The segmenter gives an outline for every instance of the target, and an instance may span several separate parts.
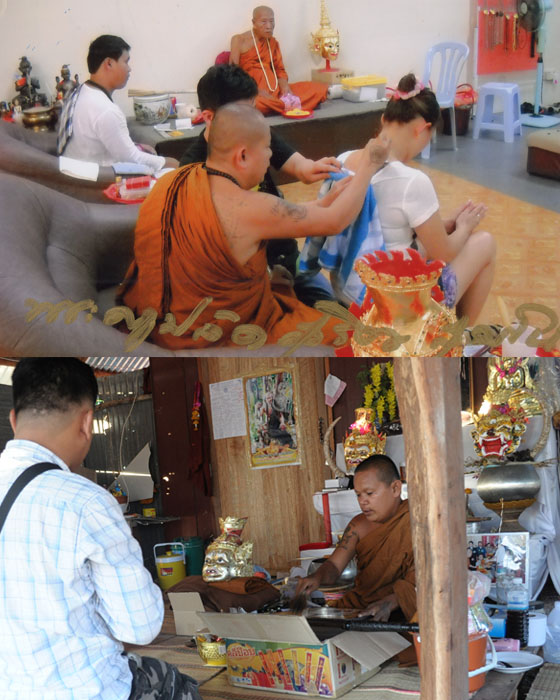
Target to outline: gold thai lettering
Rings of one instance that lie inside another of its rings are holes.
[[[65,300],[57,303],[49,302],[40,302],[31,298],[25,300],[24,305],[32,307],[25,317],[26,322],[31,322],[37,318],[43,313],[45,313],[45,321],[52,324],[64,311],[64,323],[69,325],[74,322],[82,311],[88,311],[85,318],[85,322],[89,322],[93,319],[93,314],[97,312],[98,308],[94,301],[90,299],[74,302],[70,300]]]
[[[558,313],[542,304],[526,303],[516,308],[513,323],[500,329],[489,325],[479,324],[471,328],[469,341],[465,343],[464,338],[469,318],[464,317],[442,327],[442,335],[434,340],[432,346],[439,356],[445,356],[456,344],[473,345],[484,345],[493,348],[508,340],[512,343],[531,330],[523,342],[530,347],[539,347],[546,351],[553,351],[560,341],[560,327]],[[348,342],[348,332],[352,331],[358,345],[367,345],[381,338],[386,338],[382,346],[383,352],[394,352],[411,337],[400,334],[391,327],[371,327],[364,324],[346,308],[336,302],[320,301],[314,307],[324,313],[317,321],[298,324],[296,329],[285,334],[277,342],[287,349],[284,356],[303,346],[316,347],[323,342],[322,328],[331,316],[341,320],[333,329],[337,336],[333,344],[337,348]],[[141,316],[136,318],[132,310],[124,305],[108,309],[103,318],[104,325],[114,326],[124,321],[130,334],[123,335],[125,350],[129,352],[135,349],[153,333],[158,319],[156,311],[151,308],[145,309]],[[98,309],[94,300],[87,299],[79,301],[43,302],[28,297],[23,304],[31,309],[25,315],[26,322],[31,322],[44,314],[46,323],[52,323],[63,315],[65,324],[72,324],[81,312],[86,312],[85,321],[90,322]],[[267,335],[264,329],[254,324],[241,324],[233,329],[230,339],[233,344],[256,350],[266,343]],[[158,331],[162,334],[170,333],[176,336],[184,335],[213,300],[209,296],[200,302],[185,321],[178,326],[173,314],[167,313]],[[193,332],[193,339],[201,337],[210,342],[216,342],[223,337],[223,329],[216,324],[207,323]],[[214,319],[238,323],[241,319],[236,312],[225,310],[219,310],[214,313]],[[529,324],[528,314],[542,314],[542,324],[535,323]]]
[[[260,348],[266,343],[267,335],[263,328],[254,324],[242,324],[234,329],[232,333],[231,339],[234,344],[245,347],[250,350],[255,350]]]
[[[126,351],[130,352],[136,349],[150,334],[154,329],[157,319],[157,312],[152,308],[146,308],[139,318],[135,318],[134,314],[130,308],[125,306],[118,306],[108,310],[105,314],[103,321],[104,325],[115,325],[124,321],[130,333],[124,337],[124,346]]]

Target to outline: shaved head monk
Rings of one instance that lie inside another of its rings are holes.
[[[237,64],[254,78],[259,88],[259,94],[256,101],[256,107],[265,114],[288,111],[295,108],[311,110],[326,99],[328,84],[308,81],[289,84],[288,75],[285,69],[279,43],[273,36],[275,24],[274,11],[268,6],[258,6],[253,10],[252,28],[244,33],[233,36],[231,40],[230,57],[230,64]]]
[[[353,557],[357,556],[358,572],[354,586],[340,599],[332,603],[335,607],[364,609],[363,615],[372,615],[374,620],[387,621],[393,612],[410,620],[416,611],[415,570],[410,525],[408,500],[401,500],[402,483],[394,462],[386,455],[373,455],[358,465],[354,473],[354,487],[362,513],[351,520],[335,550],[325,563],[311,576],[300,580],[296,593],[310,593],[323,585],[332,585]]]
[[[323,314],[298,301],[290,288],[284,284],[280,289],[273,287],[267,266],[264,240],[312,235],[335,235],[345,228],[359,212],[371,177],[384,163],[388,149],[386,141],[371,140],[355,175],[348,183],[323,199],[302,205],[295,205],[271,195],[251,190],[262,181],[270,159],[270,131],[262,114],[248,104],[231,103],[216,111],[209,138],[207,162],[186,166],[159,179],[141,207],[135,233],[134,258],[120,292],[120,300],[138,316],[150,309],[155,311],[157,322],[151,337],[155,343],[172,349],[204,347],[215,344],[245,344],[251,349],[250,342],[273,343],[290,331],[296,331],[299,323],[319,321]],[[330,322],[323,327],[323,342],[329,344],[335,339]],[[254,336],[253,342],[243,340]]]

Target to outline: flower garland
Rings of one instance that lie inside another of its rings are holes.
[[[384,363],[375,363],[368,371],[362,372],[358,375],[358,380],[364,384],[364,391],[363,406],[374,410],[376,416],[375,421],[376,426],[379,428],[385,423],[394,421],[398,419],[398,411],[396,395],[394,387],[394,381],[393,366],[392,362],[386,362]]]

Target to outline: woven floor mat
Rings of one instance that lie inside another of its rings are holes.
[[[526,700],[557,700],[560,696],[560,664],[545,663],[540,669],[526,697]]]

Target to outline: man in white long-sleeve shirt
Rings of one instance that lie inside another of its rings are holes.
[[[73,358],[24,358],[12,374],[14,407],[9,416],[15,434],[0,456],[0,627],[0,699],[5,700],[146,700],[200,700],[195,682],[179,673],[176,668],[154,659],[125,656],[122,642],[147,644],[160,632],[163,616],[162,594],[143,565],[140,546],[133,537],[115,498],[106,490],[72,471],[78,468],[88,452],[92,438],[93,410],[97,395],[97,383],[91,367]],[[3,511],[10,499],[5,497],[21,474],[28,476],[36,470],[40,472],[18,489],[6,516]]]
[[[101,35],[90,44],[87,60],[90,79],[80,86],[67,98],[68,102],[63,111],[59,127],[59,142],[58,153],[70,158],[97,163],[103,166],[110,166],[116,163],[134,163],[147,166],[153,173],[165,167],[178,167],[178,160],[171,158],[166,158],[140,150],[130,137],[124,112],[112,101],[112,93],[126,85],[130,72],[130,47],[122,38],[111,35]]]

